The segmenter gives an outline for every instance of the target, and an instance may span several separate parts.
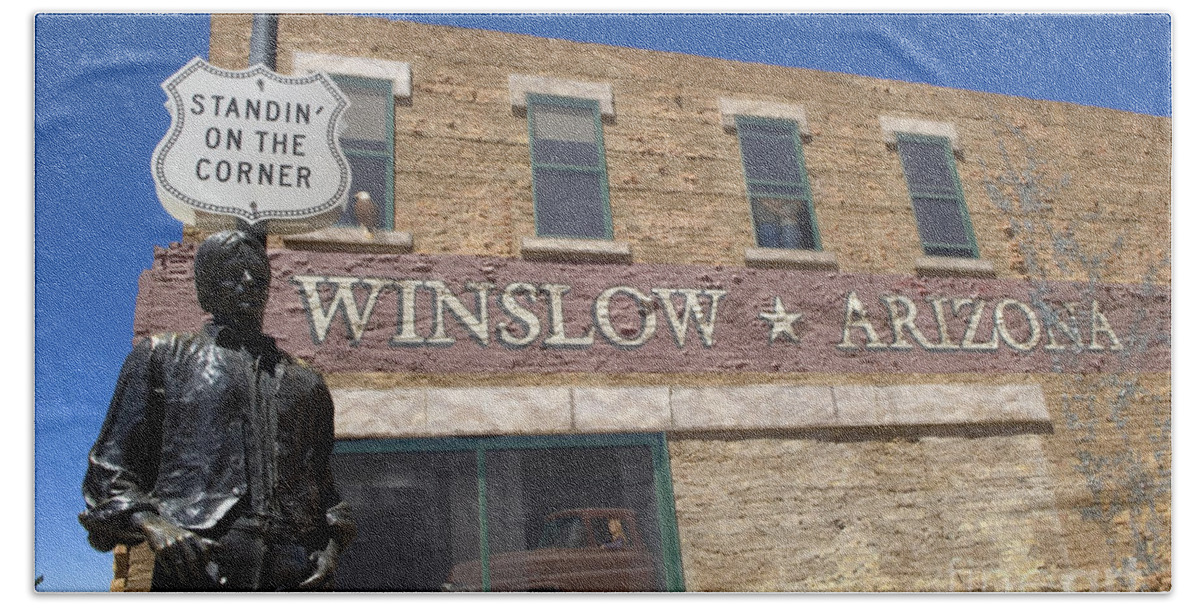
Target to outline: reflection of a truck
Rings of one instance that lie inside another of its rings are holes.
[[[489,589],[495,591],[654,591],[655,572],[653,560],[638,536],[634,512],[627,509],[599,508],[560,510],[545,517],[538,548],[528,550],[490,554],[489,559]],[[481,591],[481,561],[473,560],[455,565],[442,589],[453,591]]]

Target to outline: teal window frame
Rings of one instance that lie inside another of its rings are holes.
[[[539,449],[643,446],[649,448],[652,460],[655,500],[662,553],[661,557],[667,591],[685,591],[670,464],[665,433],[625,434],[514,436],[339,440],[335,443],[334,454],[350,454],[404,452],[475,452],[480,543],[480,555],[483,591],[490,591],[490,580],[486,470],[486,458],[489,451]]]
[[[823,251],[819,228],[816,219],[811,188],[807,171],[802,142],[797,125],[795,121],[746,115],[736,115],[735,121],[749,206],[751,211],[751,220],[754,227],[756,246],[761,247]],[[787,130],[795,151],[800,179],[796,181],[765,180],[751,177],[745,151],[746,143],[743,134],[754,125],[765,125]],[[774,199],[792,200],[801,203],[811,227],[812,248],[798,247],[774,246],[762,243],[762,229],[759,225],[756,210],[755,197],[768,197]],[[797,188],[801,194],[791,194],[767,191],[773,188]]]
[[[534,204],[535,227],[538,236],[542,236],[599,240],[613,240],[611,205],[601,117],[599,103],[592,99],[568,97],[531,93],[526,94],[526,108],[530,158],[533,183],[532,187]],[[603,236],[547,234],[544,228],[545,221],[540,210],[545,204],[539,204],[538,186],[540,170],[551,170],[591,174],[598,176],[600,189],[601,203],[605,231]],[[536,105],[547,105],[574,108],[586,108],[592,111],[598,162],[597,166],[547,163],[538,162],[535,152],[535,127],[536,113],[534,109]]]
[[[386,139],[383,151],[353,146],[353,140],[343,139],[342,146],[343,152],[352,163],[355,158],[380,158],[386,161],[384,194],[383,201],[376,201],[380,206],[381,220],[379,228],[383,230],[394,230],[395,146],[395,109],[393,84],[391,80],[352,75],[331,73],[330,76],[339,87],[363,89],[381,92],[388,101],[384,130]],[[350,192],[348,206],[352,207],[354,203],[354,193]]]
[[[918,224],[918,233],[925,255],[947,257],[970,258],[979,258],[979,252],[969,212],[966,206],[960,179],[957,171],[956,160],[949,138],[944,137],[901,132],[896,132],[897,148],[909,194],[910,202],[913,206],[914,219],[919,223],[921,218],[916,209],[918,198],[949,200],[956,202],[960,220],[968,243],[940,243],[925,240]],[[899,149],[905,142],[940,145],[943,151],[948,171],[953,183],[952,192],[921,191],[914,188],[909,169],[904,163],[904,156]]]

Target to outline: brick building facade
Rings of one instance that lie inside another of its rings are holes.
[[[339,483],[358,508],[364,532],[348,556],[338,586],[348,589],[502,588],[502,565],[537,546],[545,521],[572,509],[623,509],[653,565],[652,588],[695,591],[1169,590],[1171,566],[1170,189],[1171,119],[826,72],[362,17],[286,15],[278,23],[278,72],[330,72],[359,108],[344,138],[360,190],[372,192],[377,227],[343,226],[308,235],[270,238],[274,279],[266,329],[327,375],[337,409]],[[137,336],[201,323],[189,269],[199,231],[188,229],[183,244],[160,251],[140,282]],[[251,17],[221,14],[212,19],[210,62],[230,70],[247,68]],[[136,548],[118,563],[118,586],[144,585],[146,558]]]

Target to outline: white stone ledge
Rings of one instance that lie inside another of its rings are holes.
[[[515,113],[524,114],[527,109],[527,97],[529,93],[596,100],[602,117],[615,118],[614,99],[612,84],[605,83],[582,82],[542,76],[515,74],[510,74],[509,81],[510,103]]]
[[[293,53],[292,70],[294,74],[321,72],[365,77],[392,81],[393,97],[403,100],[411,99],[412,93],[411,65],[407,63],[381,59],[327,54],[297,51]]]
[[[745,261],[747,266],[759,268],[838,271],[838,266],[836,256],[833,252],[778,248],[756,248],[745,249]]]
[[[522,258],[533,261],[591,262],[596,263],[612,263],[627,264],[632,263],[632,253],[630,243],[596,239],[581,239],[542,237],[523,237],[521,241],[520,252]]]
[[[939,256],[921,256],[914,264],[916,273],[920,276],[943,277],[961,277],[996,278],[996,272],[992,263],[986,259]]]
[[[787,120],[795,122],[800,136],[811,136],[806,114],[802,106],[769,101],[729,98],[719,98],[718,102],[724,129],[731,132],[736,132],[736,117],[740,115]]]
[[[837,386],[832,388],[837,414],[837,426],[867,427],[872,426],[907,426],[985,424],[1027,422],[1049,422],[1049,415],[1041,389],[1036,385],[964,385]]]
[[[461,388],[457,389],[439,388],[426,389],[427,435],[529,434],[563,433],[572,431],[571,418],[570,389],[565,387],[491,387],[487,388]]]
[[[955,125],[951,123],[939,122],[903,117],[880,116],[879,119],[886,143],[893,146],[897,144],[897,133],[906,133],[947,138],[950,142],[952,149],[956,152],[962,152],[961,143]]]
[[[301,234],[287,235],[283,237],[284,246],[291,249],[326,252],[357,253],[410,253],[413,248],[412,234],[408,232],[379,230],[369,232],[361,227],[329,227],[317,231]]]
[[[835,422],[835,410],[830,387],[809,386],[760,385],[740,387],[673,388],[671,392],[672,430],[684,431],[703,430],[759,430],[833,426]]]
[[[1036,385],[926,384],[886,386],[860,385],[819,386],[803,385],[762,385],[707,387],[650,386],[642,387],[515,387],[368,389],[334,389],[336,435],[340,438],[609,433],[616,432],[645,432],[768,431],[841,428],[911,427],[1047,423],[1051,422],[1042,389]]]
[[[670,427],[671,419],[669,386],[649,387],[572,387],[575,430],[581,432],[655,431]]]
[[[331,393],[335,406],[335,427],[338,435],[361,437],[416,436],[427,434],[425,390],[401,389],[378,390],[364,389],[333,389]]]

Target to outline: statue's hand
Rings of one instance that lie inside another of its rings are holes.
[[[170,569],[176,579],[196,582],[210,580],[205,570],[211,551],[218,546],[217,542],[202,537],[171,522],[154,513],[141,512],[134,515],[134,522],[142,531],[148,544],[163,565]]]
[[[340,549],[335,541],[331,540],[324,549],[313,552],[309,558],[314,564],[314,571],[307,579],[300,583],[299,590],[311,590],[323,588],[335,571]]]

